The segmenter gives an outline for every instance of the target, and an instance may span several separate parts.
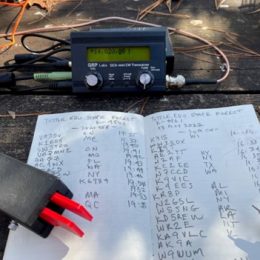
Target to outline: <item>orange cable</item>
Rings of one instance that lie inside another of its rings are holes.
[[[12,3],[4,2],[0,2],[0,5],[8,6],[17,7],[21,7],[24,2],[18,3]]]
[[[15,44],[15,36],[17,29],[24,14],[25,10],[25,9],[29,3],[30,0],[26,0],[23,2],[15,4],[17,3],[14,3],[0,2],[0,5],[16,7],[21,7],[21,9],[13,27],[11,34],[11,42],[8,42],[10,43],[0,45],[0,49],[4,49],[9,47]]]

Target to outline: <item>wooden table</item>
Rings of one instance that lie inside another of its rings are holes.
[[[175,91],[171,94],[163,95],[144,96],[132,95],[78,96],[66,94],[46,93],[25,94],[19,95],[1,93],[0,100],[0,151],[21,160],[26,162],[29,151],[38,114],[45,113],[55,113],[73,111],[91,111],[102,110],[127,111],[147,115],[154,112],[166,110],[218,107],[252,103],[258,113],[260,109],[260,54],[256,55],[260,50],[260,12],[255,14],[248,13],[259,8],[260,0],[249,6],[242,5],[247,1],[239,0],[226,0],[221,8],[217,12],[213,0],[202,0],[192,1],[184,0],[178,10],[169,15],[166,6],[163,4],[156,9],[157,12],[165,12],[166,16],[159,13],[147,15],[143,20],[189,31],[219,44],[223,43],[228,44],[226,37],[230,36],[250,50],[244,50],[242,55],[240,49],[229,49],[229,57],[232,69],[228,79],[218,86],[207,85],[189,86]],[[90,18],[97,18],[109,16],[121,16],[133,19],[137,17],[137,10],[141,10],[151,3],[151,0],[136,1],[128,0],[121,1],[117,0],[81,1],[70,0],[66,1],[59,1],[50,14],[43,18],[44,12],[33,6],[27,11],[19,30],[30,29],[51,25],[78,23]],[[212,50],[207,50],[211,55],[200,53],[182,53],[179,48],[175,58],[175,73],[198,78],[215,78],[221,75],[219,58],[214,55]],[[8,233],[7,226],[10,220],[0,213],[0,260],[2,257]],[[0,30],[3,33],[14,16],[17,10],[13,8],[0,8],[1,21]],[[201,43],[172,34],[173,47],[184,47],[201,45]],[[15,53],[21,53],[25,52],[19,43],[19,37],[17,37],[18,44],[6,52],[1,54],[1,64],[12,58]],[[117,22],[110,22],[97,25],[100,27],[123,26],[127,25]],[[55,36],[68,38],[70,30],[50,34]],[[15,118],[10,116],[10,111],[15,112]],[[90,29],[87,27],[83,27],[79,30]],[[252,55],[252,50],[257,53]],[[38,46],[43,45],[39,41]],[[28,82],[29,86],[34,83]]]

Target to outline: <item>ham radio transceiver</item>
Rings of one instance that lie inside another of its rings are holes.
[[[95,29],[85,32],[71,32],[71,39],[72,71],[72,89],[74,93],[89,93],[102,92],[106,93],[121,92],[123,93],[146,92],[150,93],[155,92],[164,92],[166,84],[166,75],[172,75],[174,64],[174,55],[167,28],[163,27],[152,28],[146,27],[140,28],[127,28],[105,29]]]

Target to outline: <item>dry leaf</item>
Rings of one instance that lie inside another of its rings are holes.
[[[203,23],[203,21],[201,20],[191,20],[190,23],[195,26],[202,25]]]
[[[8,113],[12,118],[13,119],[17,118],[16,117],[16,113],[13,111],[8,111]]]
[[[166,0],[166,4],[168,8],[170,13],[172,12],[172,0]]]
[[[215,0],[215,6],[218,11],[219,7],[227,0]]]
[[[52,9],[56,1],[54,0],[30,0],[29,3],[30,6],[35,5],[37,5],[44,9],[45,9],[50,12]]]

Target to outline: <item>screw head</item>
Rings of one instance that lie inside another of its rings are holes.
[[[9,230],[15,231],[17,229],[18,225],[18,223],[16,221],[12,220],[11,220],[9,225],[8,226]]]

